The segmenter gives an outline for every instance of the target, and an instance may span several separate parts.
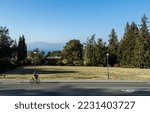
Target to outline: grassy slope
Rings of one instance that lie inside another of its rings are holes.
[[[102,80],[106,80],[107,78],[107,68],[105,67],[83,67],[65,66],[37,66],[37,71],[39,74],[41,79],[75,79],[73,80],[80,79],[89,79]],[[115,80],[150,80],[150,69],[142,69],[124,68],[110,68],[110,79]],[[21,67],[19,68],[6,73],[6,78],[4,79],[29,79],[32,77],[34,69],[34,67],[30,66],[26,66],[28,67]]]

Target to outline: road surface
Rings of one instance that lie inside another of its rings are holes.
[[[57,80],[59,81],[48,81],[42,82],[39,84],[31,84],[27,81],[20,82],[16,81],[0,81],[0,95],[9,96],[150,96],[150,82],[138,81],[114,81],[61,81]]]

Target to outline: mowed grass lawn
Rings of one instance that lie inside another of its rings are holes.
[[[106,80],[107,78],[107,67],[95,67],[77,66],[36,66],[37,73],[39,74],[41,80],[76,80],[80,79],[95,80]],[[150,80],[150,69],[146,69],[122,68],[109,68],[110,78],[112,80]],[[30,79],[33,75],[34,70],[34,66],[27,66],[23,67],[20,67],[11,71],[6,72],[6,77],[4,78],[0,77],[0,79],[21,79],[26,80]]]

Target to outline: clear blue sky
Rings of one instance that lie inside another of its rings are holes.
[[[146,14],[150,22],[150,0],[0,0],[0,26],[7,26],[10,31],[10,36],[14,39],[18,39],[19,35],[24,34],[26,38],[27,42],[43,41],[51,43],[65,43],[71,39],[79,39],[84,43],[89,35],[96,34],[96,38],[101,37],[106,41],[108,40],[108,36],[110,33],[112,28],[115,28],[117,34],[120,39],[123,34],[125,25],[127,21],[130,22],[135,21],[139,26],[140,20],[144,13]]]

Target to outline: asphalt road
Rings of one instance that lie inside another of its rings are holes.
[[[85,81],[87,82],[80,81],[82,82],[74,82],[72,81],[68,82],[62,81],[64,82],[58,81],[52,81],[50,82],[42,82],[39,84],[31,84],[27,82],[0,82],[0,95],[3,96],[150,96],[150,82],[131,82],[133,81],[123,82],[119,81],[115,82],[116,81],[110,82],[112,81],[107,82],[103,81],[105,82],[99,81],[101,82],[95,81],[91,82]]]

